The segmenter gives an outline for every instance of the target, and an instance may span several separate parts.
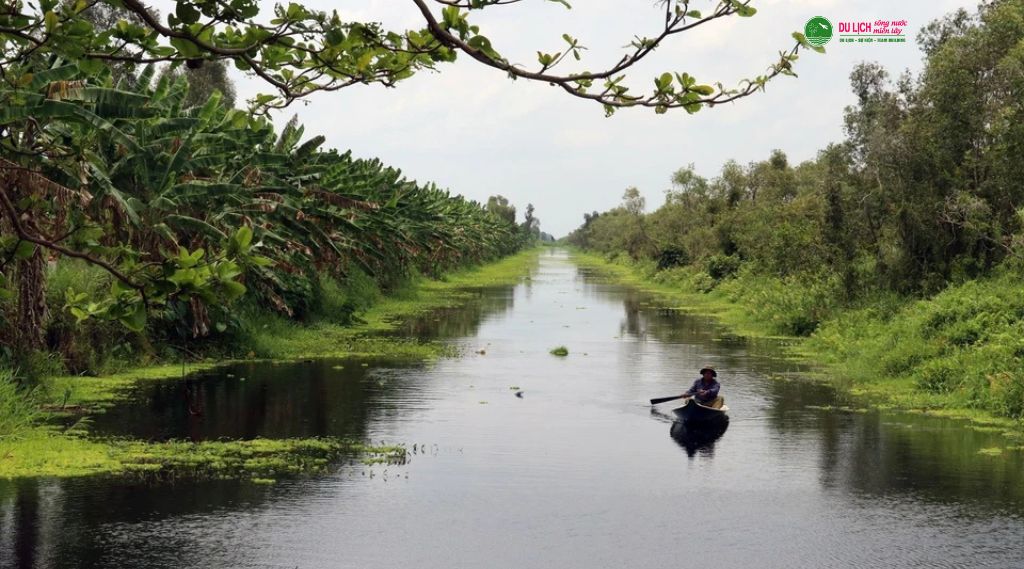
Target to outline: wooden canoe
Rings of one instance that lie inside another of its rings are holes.
[[[718,409],[699,404],[694,398],[690,398],[684,405],[673,410],[678,420],[688,425],[715,424],[719,424],[728,420],[728,407],[725,405]]]

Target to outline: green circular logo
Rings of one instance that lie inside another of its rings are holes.
[[[827,18],[820,16],[815,16],[809,20],[805,25],[804,32],[808,42],[814,46],[822,46],[829,42],[833,35],[833,28],[832,24]]]

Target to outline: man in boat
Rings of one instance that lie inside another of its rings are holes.
[[[720,384],[717,380],[717,373],[712,366],[705,366],[700,371],[701,377],[694,382],[690,389],[683,394],[684,398],[694,397],[698,404],[718,409],[722,407],[724,403],[724,398],[719,396]]]

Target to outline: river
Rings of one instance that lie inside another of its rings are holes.
[[[803,377],[804,369],[783,357],[779,343],[732,336],[708,318],[660,307],[653,298],[575,266],[565,251],[545,251],[534,270],[516,286],[484,288],[462,307],[438,311],[408,323],[401,333],[456,343],[464,355],[427,364],[364,360],[238,364],[199,374],[193,380],[206,410],[202,418],[187,414],[176,382],[146,383],[131,401],[96,419],[93,431],[154,439],[337,436],[408,445],[410,461],[402,465],[342,463],[328,475],[283,479],[269,486],[233,481],[136,484],[108,478],[0,480],[0,568],[26,568],[594,568],[699,567],[734,568],[1024,567],[1024,453],[1000,436],[953,421],[908,414],[853,411],[842,393]],[[670,402],[652,410],[647,399],[682,392],[705,363],[718,368],[732,422],[715,442],[686,439],[672,426]],[[548,354],[559,344],[570,349],[567,358]]]

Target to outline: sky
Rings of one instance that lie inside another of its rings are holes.
[[[467,57],[399,83],[396,88],[360,85],[331,93],[319,93],[278,113],[274,121],[282,125],[294,113],[306,127],[306,136],[325,134],[327,145],[400,168],[409,179],[431,182],[483,203],[490,195],[505,195],[522,212],[532,202],[543,231],[562,237],[580,224],[584,213],[617,206],[626,187],[636,186],[646,198],[649,211],[662,204],[673,172],[690,164],[703,176],[714,177],[731,158],[743,164],[767,158],[773,149],[783,149],[792,165],[812,158],[829,143],[842,140],[843,108],[854,102],[847,77],[858,62],[877,61],[896,74],[921,70],[922,54],[915,41],[916,33],[930,21],[960,7],[974,9],[975,0],[754,0],[755,17],[718,20],[671,38],[629,75],[635,90],[649,91],[653,78],[665,71],[691,73],[702,83],[729,85],[764,72],[780,50],[793,46],[792,31],[801,31],[808,19],[821,14],[837,25],[842,21],[907,20],[906,44],[841,44],[834,37],[823,55],[802,50],[795,68],[798,78],[781,77],[768,84],[766,92],[690,115],[680,110],[657,116],[652,109],[624,109],[607,119],[600,104],[572,97],[557,87],[510,78]],[[573,0],[571,10],[546,0],[529,0],[474,13],[473,20],[501,54],[514,62],[536,66],[536,51],[559,52],[564,32],[579,38],[588,49],[580,66],[563,71],[604,69],[616,61],[634,35],[649,36],[658,32],[664,16],[652,0]],[[423,18],[410,0],[308,0],[302,3],[312,8],[337,11],[345,19],[379,22],[391,29],[422,28]],[[265,83],[237,74],[236,81],[240,101],[267,90]],[[689,7],[709,13],[718,2],[694,0]],[[167,0],[153,3],[165,13]]]

